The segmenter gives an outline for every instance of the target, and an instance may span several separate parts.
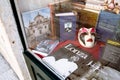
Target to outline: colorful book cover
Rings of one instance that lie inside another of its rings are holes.
[[[85,75],[88,71],[89,73],[90,68],[92,69],[93,65],[94,66],[94,70],[92,70],[91,69],[91,74],[92,72],[93,71],[93,73],[96,68],[97,66],[97,68],[101,66],[99,65],[101,64],[97,63],[96,62],[92,56],[85,51],[82,50],[76,46],[72,44],[65,44],[67,45],[63,46],[60,48],[52,52],[49,56],[42,58],[43,62],[44,62],[52,68],[58,73],[64,78],[62,79],[71,80],[81,80],[81,77]]]
[[[120,41],[120,15],[119,14],[115,14],[110,12],[105,11],[101,11],[99,17],[98,22],[96,27],[96,31],[98,35],[98,40],[105,42],[109,39],[117,40]]]
[[[77,20],[76,16],[73,12],[70,12],[66,13],[58,13],[55,15],[59,17],[59,22],[60,36],[60,41],[70,40],[74,40],[76,36],[76,20]]]
[[[42,40],[47,38],[47,37],[51,35],[51,31],[50,27],[51,29],[50,24],[50,11],[49,7],[44,7],[46,8],[42,8],[30,11],[24,12],[22,14],[23,25],[25,30],[27,42],[28,42],[28,46],[31,48],[33,48]]]
[[[46,56],[50,54],[59,43],[59,42],[60,41],[56,40],[46,39],[48,40],[43,40],[38,44],[34,50],[32,50],[34,53],[39,54],[43,56]]]

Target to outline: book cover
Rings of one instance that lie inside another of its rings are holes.
[[[39,54],[43,56],[46,56],[50,54],[59,43],[59,41],[58,40],[46,39],[47,40],[42,40],[36,47],[36,48],[32,50],[34,53]]]
[[[119,37],[120,33],[120,15],[119,14],[115,14],[110,12],[105,11],[101,11],[99,17],[96,28],[96,31],[98,35],[98,40],[105,42],[109,39],[117,40],[120,41],[120,35]]]
[[[34,53],[39,54],[43,56],[46,56],[50,54],[59,43],[59,42],[60,41],[56,40],[46,39],[48,40],[43,40],[37,45],[35,49],[32,50]]]
[[[119,71],[120,71],[120,63],[119,65],[120,61],[120,42],[113,40],[107,40],[107,42],[104,49],[103,53],[102,58],[101,60],[104,65],[111,67]]]
[[[88,71],[89,72],[90,69],[92,69],[93,65],[94,66],[94,70],[92,70],[90,72],[90,73],[94,72],[95,69],[96,71],[96,66],[97,68],[101,66],[99,65],[101,64],[97,63],[96,62],[92,56],[85,51],[82,50],[76,46],[72,44],[65,44],[67,45],[63,46],[60,48],[52,52],[49,56],[42,58],[43,61],[47,64],[51,66],[54,70],[55,71],[65,79],[68,80],[81,80],[81,77],[85,75]]]
[[[41,40],[45,39],[51,35],[51,31],[50,27],[51,29],[50,24],[50,11],[49,7],[44,7],[46,8],[42,8],[30,11],[24,12],[22,14],[23,25],[25,30],[27,42],[28,42],[28,46],[31,48],[34,48]]]
[[[57,13],[56,16],[59,17],[59,22],[60,36],[60,41],[70,40],[74,40],[76,36],[76,19],[77,21],[76,15],[72,12],[69,12],[65,13]]]

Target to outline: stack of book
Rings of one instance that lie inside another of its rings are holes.
[[[89,76],[96,70],[100,68],[101,65],[99,61],[98,63],[88,52],[84,51],[76,46],[76,45],[70,43],[68,44],[67,44],[63,46],[62,46],[51,53],[49,56],[42,58],[43,61],[48,65],[55,71],[60,75],[64,78],[62,79],[72,80],[74,79],[75,80],[79,79],[80,80],[82,76],[83,76],[89,72]]]

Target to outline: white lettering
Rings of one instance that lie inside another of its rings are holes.
[[[69,44],[65,46],[66,49],[76,54],[80,57],[84,59],[85,59],[89,56],[88,55],[82,52],[74,47],[72,47],[72,44]]]

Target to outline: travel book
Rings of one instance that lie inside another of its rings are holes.
[[[88,52],[84,51],[76,46],[77,45],[69,44],[64,45],[66,46],[61,46],[61,48],[57,49],[51,53],[51,54],[46,57],[42,58],[43,62],[47,64],[46,65],[50,66],[53,70],[53,71],[57,72],[60,76],[62,76],[63,79],[70,80],[81,80],[81,77],[87,74],[87,75],[91,75],[94,71],[100,67],[101,65],[100,63],[94,60],[94,59]],[[89,73],[89,74],[86,73],[90,72]]]
[[[30,11],[24,12],[22,14],[23,25],[25,30],[26,36],[27,41],[29,48],[34,48],[41,40],[45,39],[51,35],[51,31],[50,27],[51,29],[50,24],[50,8],[48,7],[44,7],[46,8],[42,8]]]
[[[103,54],[101,60],[104,65],[109,66],[119,71],[120,71],[120,42],[113,40],[107,40],[107,42],[105,46],[105,48],[103,52]]]
[[[55,40],[47,39],[48,40],[43,40],[37,45],[35,49],[32,50],[34,53],[39,54],[42,56],[46,56],[50,54],[59,43],[59,40]]]
[[[105,42],[107,42],[108,39],[111,39],[120,41],[120,15],[119,14],[115,14],[110,12],[105,11],[101,11],[99,16],[96,28],[96,30],[98,37],[97,35],[98,39],[99,40]]]
[[[60,31],[58,36],[60,37],[60,41],[70,40],[74,40],[76,36],[76,19],[77,21],[76,15],[72,12],[68,12],[64,13],[58,13],[54,15],[57,17],[58,17],[59,24],[58,28]]]

